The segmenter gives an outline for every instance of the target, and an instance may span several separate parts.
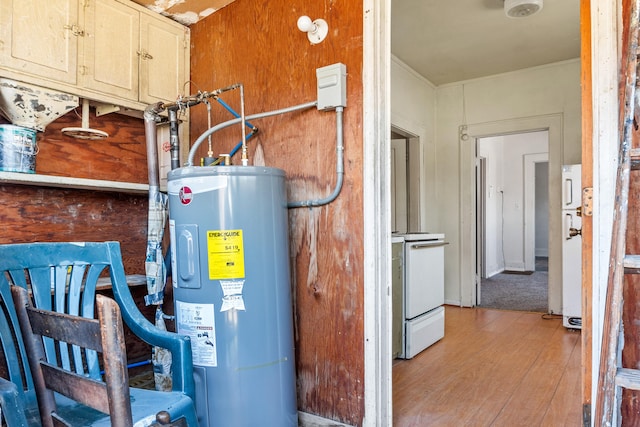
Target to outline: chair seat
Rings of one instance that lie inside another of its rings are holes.
[[[135,427],[150,426],[155,420],[155,416],[149,415],[168,409],[173,421],[179,415],[193,413],[193,404],[190,398],[179,392],[168,392],[160,393],[150,390],[130,388],[133,420]],[[80,404],[62,395],[55,393],[56,403],[59,414],[74,425],[90,427],[111,427],[110,416]],[[27,420],[29,425],[39,425],[40,421],[39,414],[36,407],[34,411],[27,411]],[[190,425],[196,425],[195,420],[187,420]]]

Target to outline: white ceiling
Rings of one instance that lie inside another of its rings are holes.
[[[544,0],[544,8],[536,14],[526,18],[508,18],[504,13],[503,0],[392,0],[391,39],[391,53],[435,85],[476,78],[576,58],[580,55],[579,8],[580,0]]]

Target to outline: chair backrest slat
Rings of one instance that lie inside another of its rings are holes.
[[[29,371],[27,356],[19,326],[14,305],[6,277],[0,275],[0,337],[4,359],[6,366],[8,379],[16,385],[20,391],[27,389],[33,389],[33,383]]]
[[[21,328],[28,349],[32,372],[36,383],[43,385],[38,387],[38,400],[42,422],[45,427],[53,426],[55,418],[51,415],[57,413],[56,405],[52,398],[51,391],[57,392],[106,414],[110,414],[112,426],[131,427],[133,424],[129,390],[126,351],[122,321],[119,307],[113,299],[100,295],[96,297],[97,320],[68,314],[34,308],[25,289],[14,287],[12,291],[17,310]],[[103,354],[105,373],[104,382],[81,375],[61,365],[55,365],[38,357],[43,351],[42,340],[44,336],[82,348],[88,348]]]

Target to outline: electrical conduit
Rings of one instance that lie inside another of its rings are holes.
[[[315,207],[328,204],[334,201],[338,196],[342,188],[344,173],[344,158],[343,154],[344,150],[343,139],[343,107],[336,107],[336,186],[330,195],[321,199],[311,200],[292,202],[288,202],[287,206],[288,208],[311,207]]]

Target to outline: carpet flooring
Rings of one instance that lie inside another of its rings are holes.
[[[481,286],[481,302],[480,307],[508,310],[548,313],[548,266],[546,258],[536,258],[536,270],[530,274],[514,274],[500,273],[486,279],[482,279]]]

